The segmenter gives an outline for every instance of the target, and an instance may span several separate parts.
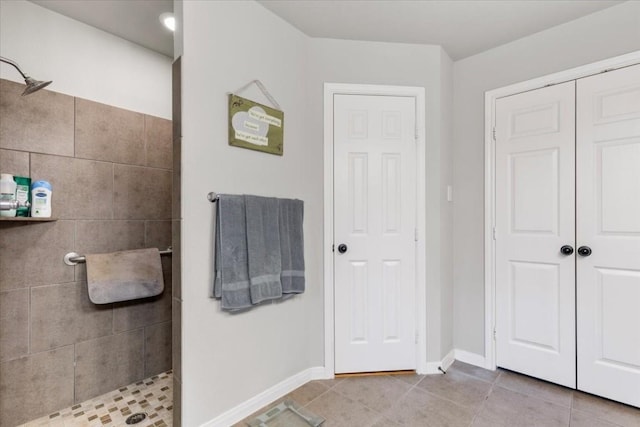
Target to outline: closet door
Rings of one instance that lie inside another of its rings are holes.
[[[575,242],[575,81],[498,99],[496,103],[496,234],[496,353],[498,366],[570,387],[575,387],[575,254],[569,253]]]
[[[577,85],[577,243],[581,248],[577,257],[577,335],[578,389],[640,407],[640,64],[578,80]]]

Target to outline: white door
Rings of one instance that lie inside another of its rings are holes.
[[[577,299],[578,389],[640,407],[640,65],[577,80],[577,245],[591,249],[592,254],[577,255]]]
[[[575,388],[575,254],[562,254],[562,246],[574,247],[575,238],[574,217],[575,180],[574,175],[575,147],[575,82],[570,82],[496,100],[496,165],[495,169],[496,221],[495,237],[496,259],[496,358],[498,366],[567,386]]]
[[[336,373],[383,371],[416,369],[415,321],[415,270],[416,180],[415,97],[348,95],[334,95],[334,251],[335,369]]]

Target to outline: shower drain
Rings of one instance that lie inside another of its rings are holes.
[[[126,422],[127,425],[136,424],[142,421],[147,417],[146,413],[137,413],[127,417]]]

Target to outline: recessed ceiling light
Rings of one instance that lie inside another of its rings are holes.
[[[166,13],[162,13],[159,17],[160,22],[167,28],[173,32],[174,30],[175,32],[175,17],[173,13],[169,12],[164,12]]]

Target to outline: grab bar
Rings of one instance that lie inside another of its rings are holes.
[[[86,258],[84,255],[80,255],[74,252],[69,252],[64,257],[64,263],[71,266],[86,262]],[[170,247],[165,250],[159,250],[160,255],[168,255],[172,254],[172,248]]]

